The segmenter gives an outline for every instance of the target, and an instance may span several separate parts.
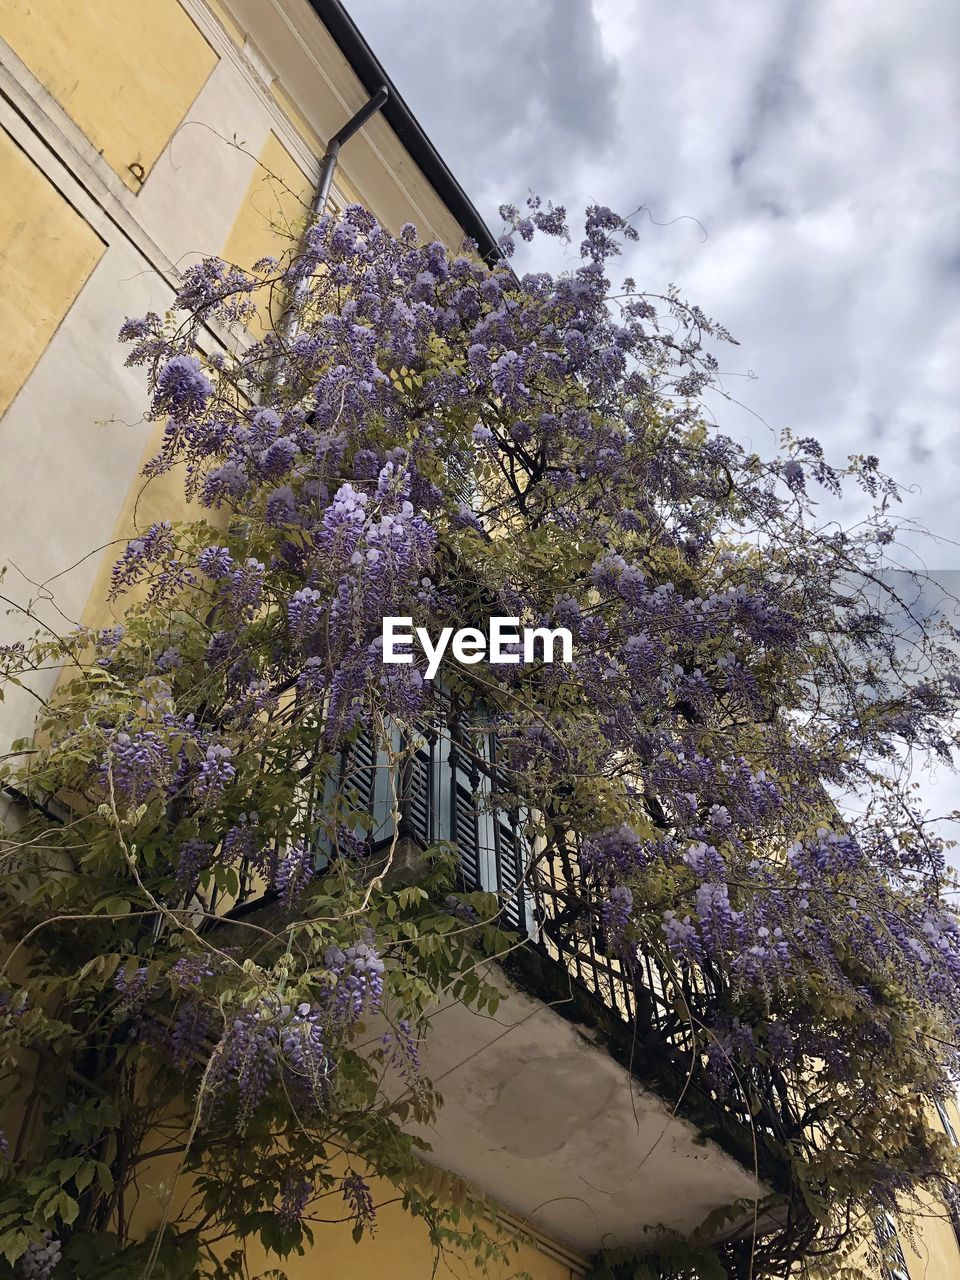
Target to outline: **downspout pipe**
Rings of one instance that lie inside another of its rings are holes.
[[[365,104],[329,139],[321,164],[320,176],[310,207],[311,219],[321,216],[325,211],[341,148],[375,114],[380,111],[388,99],[389,93],[387,86],[381,85]],[[285,344],[295,337],[298,327],[296,315],[298,305],[309,289],[309,278],[300,278],[297,283],[277,325],[278,334]],[[273,387],[279,387],[285,381],[282,369],[276,367],[271,382]]]
[[[389,90],[385,85],[381,85],[364,106],[336,133],[329,139],[322,162],[319,181],[311,207],[314,214],[321,215],[325,210],[341,147],[375,114],[385,105],[389,95]]]

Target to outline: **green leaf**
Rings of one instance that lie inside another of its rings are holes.
[[[51,1216],[56,1215],[68,1226],[75,1221],[79,1212],[79,1202],[65,1192],[60,1192],[50,1209]]]
[[[719,1258],[713,1250],[702,1250],[696,1254],[693,1263],[694,1269],[699,1280],[727,1280],[727,1274],[721,1263]]]
[[[96,908],[98,912],[105,915],[118,916],[129,914],[131,910],[131,904],[128,899],[117,895],[111,895],[99,903]]]

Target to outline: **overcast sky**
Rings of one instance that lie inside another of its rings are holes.
[[[768,423],[771,432],[742,412],[724,409],[722,426],[765,450],[781,426],[819,437],[833,457],[875,451],[889,472],[920,489],[907,508],[944,538],[960,538],[957,504],[960,370],[960,6],[953,0],[643,0],[347,0],[351,13],[438,149],[495,232],[500,202],[521,203],[530,187],[573,210],[595,200],[627,213],[643,204],[663,228],[640,216],[642,238],[628,266],[646,288],[658,289],[670,281],[730,328],[743,345],[721,352],[728,388]],[[933,569],[960,568],[960,549],[942,545],[927,554]]]
[[[671,283],[730,329],[741,345],[719,351],[727,389],[748,408],[722,403],[716,411],[722,428],[768,453],[782,427],[817,436],[835,461],[854,453],[877,453],[886,470],[913,489],[902,510],[939,535],[939,543],[914,544],[930,569],[946,574],[946,587],[960,595],[960,153],[960,5],[952,0],[679,0],[347,0],[351,14],[453,172],[496,233],[499,203],[521,203],[531,188],[572,211],[597,201],[626,214],[640,206],[641,240],[623,266],[651,291]],[[954,779],[923,787],[940,813],[960,805]],[[555,269],[559,262],[534,246],[535,264]]]

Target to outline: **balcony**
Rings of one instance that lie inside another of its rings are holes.
[[[743,1212],[725,1233],[753,1228],[757,1202],[785,1185],[783,1149],[791,1125],[785,1084],[773,1069],[755,1072],[733,1095],[718,1093],[705,1074],[704,1039],[695,1029],[723,1004],[723,989],[717,974],[679,975],[647,955],[628,962],[606,952],[597,903],[579,872],[576,841],[558,855],[535,849],[526,834],[527,810],[498,806],[497,736],[461,713],[430,729],[414,744],[395,739],[381,750],[363,733],[340,760],[339,777],[329,780],[325,801],[338,789],[370,817],[369,847],[373,853],[393,845],[396,859],[416,862],[416,852],[442,840],[455,846],[460,888],[496,894],[502,924],[518,938],[514,950],[488,965],[488,976],[504,995],[494,1018],[452,1003],[435,1010],[425,1048],[425,1067],[445,1098],[439,1117],[425,1137],[432,1144],[432,1159],[478,1185],[524,1222],[586,1254],[604,1247],[650,1247],[658,1227],[689,1234],[714,1210],[742,1200]]]

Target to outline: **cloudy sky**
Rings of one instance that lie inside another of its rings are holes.
[[[685,0],[348,0],[349,10],[438,148],[494,231],[501,201],[521,202],[530,187],[572,210],[596,200],[626,213],[642,205],[640,242],[628,266],[646,288],[658,289],[670,281],[731,329],[742,345],[721,352],[728,390],[759,417],[725,406],[722,425],[764,449],[782,426],[819,437],[833,456],[875,451],[890,472],[918,489],[906,508],[945,539],[960,538],[956,491],[960,470],[960,221],[960,6],[948,0]],[[932,569],[960,568],[960,548],[946,544],[926,551]]]
[[[501,229],[496,208],[505,201],[521,204],[530,188],[573,210],[598,201],[625,213],[644,206],[636,221],[642,237],[623,267],[647,288],[658,291],[671,282],[729,328],[742,345],[719,352],[728,392],[745,407],[722,402],[715,412],[723,428],[767,453],[782,427],[819,437],[832,459],[875,452],[886,470],[911,487],[902,511],[938,535],[937,542],[912,541],[912,550],[960,596],[960,128],[960,6],[950,0],[648,0],[347,0],[350,12],[439,150],[494,231]],[[938,813],[960,806],[956,781],[944,778],[923,786]],[[556,251],[535,265],[557,268]]]

